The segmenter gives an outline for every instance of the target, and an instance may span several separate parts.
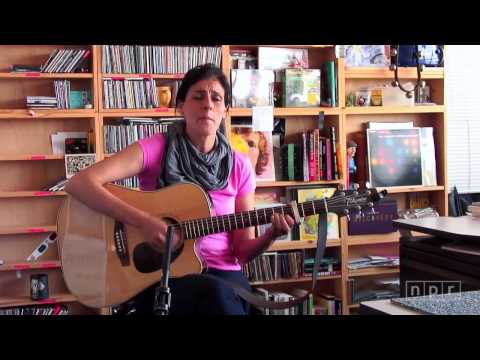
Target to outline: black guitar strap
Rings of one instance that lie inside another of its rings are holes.
[[[324,255],[326,246],[327,236],[327,213],[326,211],[319,214],[317,245],[312,277],[312,283],[311,290],[290,301],[284,302],[278,302],[266,300],[260,296],[252,293],[244,288],[233,282],[228,282],[233,288],[238,296],[239,296],[249,303],[257,307],[273,309],[285,309],[296,305],[306,300],[310,294],[315,292],[318,270],[320,266],[320,262]]]

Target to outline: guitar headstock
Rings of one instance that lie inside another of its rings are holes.
[[[375,214],[374,204],[387,195],[387,190],[377,191],[377,189],[371,188],[373,189],[355,190],[348,190],[338,191],[327,201],[328,207],[328,211],[337,213],[340,216],[349,216],[351,210],[358,212],[361,217],[365,211],[368,214]]]

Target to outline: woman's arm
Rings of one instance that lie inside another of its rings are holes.
[[[110,158],[106,159],[87,168],[76,174],[68,183],[64,190],[94,210],[112,217],[120,221],[142,229],[147,240],[156,245],[163,247],[167,226],[165,222],[119,199],[109,192],[103,185],[109,182],[138,175],[143,170],[143,151],[139,144],[135,143]]]
[[[255,237],[255,228],[251,227],[243,229],[235,230],[233,233],[233,242],[234,252],[241,264],[247,263],[268,249],[268,248],[278,236],[288,233],[294,224],[294,220],[288,215],[276,214],[272,218],[272,226],[262,235],[258,237]],[[249,211],[254,209],[254,194],[250,194],[236,198],[235,212]]]

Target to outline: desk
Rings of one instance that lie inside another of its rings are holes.
[[[461,217],[443,217],[416,219],[398,219],[393,221],[393,226],[398,228],[401,234],[400,241],[400,293],[401,297],[438,294],[449,292],[480,290],[480,252],[461,253],[452,250],[452,245],[457,248],[462,245],[469,244],[471,248],[480,248],[480,221],[469,216]],[[427,236],[412,236],[411,230],[427,234]],[[455,290],[450,290],[451,286],[455,286]]]
[[[382,300],[362,302],[360,308],[360,314],[367,314],[412,315],[424,314],[431,315],[480,315],[480,291],[469,291],[446,294],[421,296],[388,300]]]
[[[470,216],[463,216],[461,217],[436,217],[416,219],[401,219],[393,220],[393,226],[399,228],[400,232],[407,230],[407,231],[411,230],[453,240],[470,241],[480,242],[480,219],[477,219]],[[409,234],[404,232],[401,236]]]

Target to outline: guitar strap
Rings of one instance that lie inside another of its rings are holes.
[[[327,211],[319,213],[317,245],[313,270],[312,277],[312,284],[311,288],[307,293],[287,302],[278,302],[266,300],[264,298],[249,291],[237,284],[232,282],[228,282],[233,288],[236,294],[255,307],[274,309],[285,309],[296,305],[305,301],[309,295],[315,292],[317,276],[320,262],[324,255],[326,246],[327,236]]]

